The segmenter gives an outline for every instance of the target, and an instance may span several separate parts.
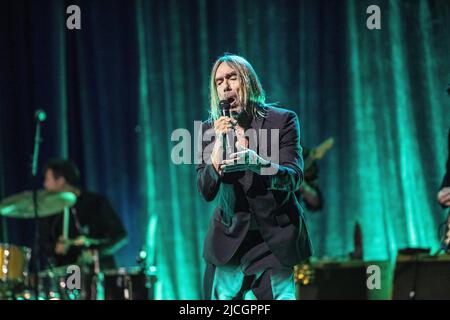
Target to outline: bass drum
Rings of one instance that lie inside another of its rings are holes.
[[[0,280],[4,283],[11,283],[24,282],[28,274],[28,270],[31,253],[31,249],[25,247],[21,247],[9,244],[0,244]]]
[[[2,243],[4,244],[0,244],[0,299],[8,299],[13,298],[14,292],[21,289],[27,282],[29,263],[31,255],[31,249],[14,245]]]

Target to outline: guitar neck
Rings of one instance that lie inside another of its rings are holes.
[[[319,145],[311,150],[310,151],[307,158],[304,161],[304,171],[306,171],[312,167],[316,160],[320,160],[325,154],[332,146],[334,142],[334,138],[329,138]]]
[[[314,163],[315,161],[314,156],[313,158],[310,154],[304,161],[304,171],[306,171],[310,169]]]

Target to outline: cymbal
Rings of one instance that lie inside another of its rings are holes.
[[[70,207],[76,203],[77,198],[75,194],[71,192],[50,192],[43,190],[38,190],[37,194],[38,214],[39,218],[50,216],[62,212],[65,207]],[[0,202],[0,216],[15,218],[22,218],[26,219],[35,217],[33,205],[33,195],[32,191],[24,191],[24,192],[13,195]]]

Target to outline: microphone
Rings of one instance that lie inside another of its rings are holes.
[[[229,102],[226,100],[221,100],[219,103],[219,108],[221,112],[222,116],[231,117],[230,108],[231,107]],[[226,154],[228,159],[229,154],[231,154],[234,150],[232,138],[229,134],[226,134]]]
[[[223,116],[231,117],[230,110],[231,107],[229,102],[226,100],[221,100],[219,103],[219,107]]]
[[[34,118],[37,122],[43,122],[45,121],[47,116],[44,110],[40,109],[38,109],[35,111]]]

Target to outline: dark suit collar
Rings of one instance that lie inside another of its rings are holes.
[[[265,117],[261,116],[257,116],[252,118],[250,122],[250,125],[249,129],[251,129],[255,130],[257,135],[255,138],[259,140],[258,136],[259,134],[259,130],[262,129],[268,113],[267,109]],[[250,188],[253,182],[254,173],[250,171],[246,171],[244,177],[240,180],[243,186],[244,191],[247,192]],[[257,148],[256,152],[259,153],[259,142],[257,142]]]
[[[265,119],[265,117],[259,116],[255,117],[253,117],[250,127],[254,129],[258,132],[262,127],[264,123]]]
[[[255,129],[258,132],[263,126],[265,122],[269,112],[269,108],[267,107],[266,106],[265,112],[265,116],[257,115],[259,116],[254,116],[252,119],[250,127]]]

